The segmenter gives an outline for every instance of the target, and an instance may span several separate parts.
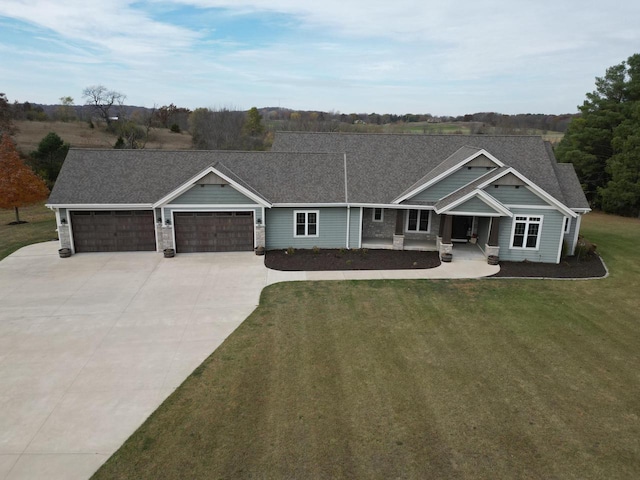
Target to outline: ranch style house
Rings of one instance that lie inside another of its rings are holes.
[[[432,250],[455,255],[457,242],[474,243],[487,256],[494,255],[503,260],[559,263],[563,253],[574,254],[582,215],[591,210],[571,164],[557,163],[550,145],[537,136],[366,134],[278,132],[270,152],[70,149],[47,205],[55,211],[61,248],[68,248],[73,253],[175,249],[176,253],[228,251],[250,251],[255,249],[372,248]]]

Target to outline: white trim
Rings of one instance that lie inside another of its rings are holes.
[[[239,184],[213,167],[213,165],[204,170],[169,193],[153,204],[153,208],[162,206],[181,195],[193,187],[196,182],[212,172],[227,182],[233,188],[244,195],[253,200],[257,203],[264,206],[271,206],[271,204]]]
[[[555,207],[550,205],[523,205],[505,204],[506,207],[516,209],[533,209],[552,210],[559,210]]]
[[[592,209],[590,208],[572,208],[573,211],[577,213],[587,213],[592,211]]]
[[[268,207],[279,208],[311,208],[334,207],[341,207],[354,206],[353,204],[341,203],[274,203]]]
[[[428,210],[427,231],[417,230],[409,230],[409,214],[406,215],[405,221],[404,232],[406,233],[427,234],[431,234],[432,222],[432,211]],[[422,212],[426,210],[412,209],[418,211],[418,216],[417,220],[416,227],[419,228]]]
[[[154,208],[153,204],[46,204],[45,206],[49,208],[63,208],[77,210],[150,210]]]
[[[483,189],[500,178],[510,173],[526,184],[525,187],[530,191],[550,204],[555,205],[557,209],[574,218],[578,215],[577,214],[550,195],[512,167],[510,167],[500,174],[492,178],[477,186],[478,189]]]
[[[571,253],[571,255],[575,255],[575,250],[577,246],[577,244],[581,223],[581,221],[582,215],[579,215],[576,220],[574,235],[573,243]]]
[[[76,254],[75,247],[75,242],[72,224],[72,219],[71,210],[67,210],[66,214],[67,222],[69,229],[70,245],[72,254]]]
[[[264,205],[261,209],[261,213],[262,225],[265,229],[266,227],[266,211]],[[266,242],[266,236],[265,238],[265,244]],[[265,231],[265,236],[266,234],[266,229]]]
[[[392,203],[397,204],[420,193],[436,183],[449,176],[459,170],[465,165],[474,159],[481,155],[484,155],[496,164],[500,168],[505,166],[503,163],[484,149],[480,149],[478,152],[462,160],[458,163],[444,172],[440,174],[433,179],[418,187],[406,194],[395,199]]]
[[[570,221],[571,221],[570,217],[564,217],[563,226],[563,234],[565,234],[565,235],[570,232]]]
[[[539,251],[539,247],[542,236],[542,230],[544,219],[544,215],[533,215],[515,214],[512,223],[511,234],[509,242],[509,249],[516,250],[535,251]],[[516,225],[518,222],[522,223],[522,221],[518,221],[516,217],[525,217],[525,229],[522,247],[513,246]],[[531,224],[538,224],[539,226],[537,234],[536,243],[536,247],[526,247],[528,235],[528,226]],[[530,217],[540,218],[540,222],[531,222]]]
[[[160,244],[158,232],[158,225],[160,225],[160,229],[161,227],[162,229],[163,223],[158,224],[157,220],[156,211],[157,210],[159,209],[154,209],[153,211],[154,233],[156,241],[156,252],[160,252]]]
[[[360,211],[359,231],[359,237],[358,248],[362,248],[362,242],[363,222],[363,215],[364,209],[363,207],[359,207]]]
[[[348,204],[352,207],[377,208],[381,208],[395,210],[403,209],[406,210],[412,209],[429,210],[434,210],[436,205],[419,205],[405,204],[399,205],[393,204],[384,204],[364,203],[360,203],[357,202]]]
[[[497,200],[482,190],[476,189],[465,195],[459,199],[445,206],[444,208],[434,210],[439,214],[443,214],[456,207],[470,200],[475,197],[484,202],[488,206],[494,209],[499,215],[512,217],[514,214],[505,207]],[[452,212],[460,215],[461,215],[461,212]],[[494,216],[485,214],[484,216]]]
[[[347,216],[346,236],[346,248],[348,249],[350,248],[349,244],[350,236],[350,218],[351,212],[350,214],[350,209],[347,205],[347,213],[346,218]]]
[[[262,206],[258,204],[206,204],[166,204],[161,207],[164,208],[186,208],[190,209],[209,208],[236,209],[249,208],[259,208]]]
[[[372,209],[372,222],[380,223],[384,222],[384,208],[380,207],[375,207],[373,208]],[[376,220],[376,210],[380,210],[381,215],[379,220]]]
[[[556,264],[560,263],[562,252],[562,248],[563,242],[565,235],[565,229],[564,231],[565,224],[569,217],[564,217],[560,235]]]
[[[319,210],[293,210],[293,238],[314,238],[319,237]],[[305,234],[301,235],[297,235],[297,216],[300,212],[305,214]],[[316,217],[316,223],[315,221],[316,228],[316,232],[313,236],[308,234],[308,225],[309,227],[308,214],[310,213],[315,213]]]

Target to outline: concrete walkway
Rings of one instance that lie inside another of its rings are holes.
[[[251,253],[189,254],[166,259],[154,252],[80,254],[61,260],[57,254],[58,242],[48,242],[23,248],[0,262],[0,480],[31,479],[86,479],[105,461],[194,369],[222,343],[227,337],[257,306],[262,289],[267,285],[283,281],[310,280],[450,278],[474,278],[495,273],[499,269],[479,260],[454,259],[452,263],[428,270],[326,272],[279,272],[265,269],[262,258]]]

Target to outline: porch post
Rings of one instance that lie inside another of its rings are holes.
[[[490,232],[488,242],[488,246],[498,246],[498,239],[499,229],[500,217],[492,217],[491,222]]]
[[[404,250],[404,210],[400,209],[396,209],[396,222],[395,229],[393,237],[393,250]]]
[[[447,262],[451,261],[452,255],[453,245],[451,241],[452,229],[452,215],[442,215],[440,223],[440,234],[438,237],[438,248],[440,256],[442,260]]]
[[[452,226],[452,216],[450,215],[444,215],[444,225],[442,235],[442,243],[447,244],[451,244]],[[441,226],[443,222],[441,220]]]
[[[485,247],[485,255],[488,257],[497,257],[492,260],[497,262],[497,258],[499,255],[500,246],[499,248],[499,231],[500,217],[491,217],[491,222],[488,241]],[[488,260],[491,262],[491,259]]]

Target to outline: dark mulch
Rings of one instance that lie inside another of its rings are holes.
[[[544,278],[588,278],[603,277],[607,274],[603,263],[597,254],[592,254],[579,259],[575,256],[565,257],[560,264],[555,264],[531,262],[516,262],[500,261],[500,271],[491,277],[518,277],[525,278],[529,277]]]
[[[409,269],[426,269],[440,266],[440,261],[437,252],[404,251],[384,250],[350,250],[322,249],[316,252],[310,249],[300,249],[291,254],[284,250],[271,250],[266,252],[265,264],[268,268],[285,271],[321,271],[344,270],[386,270]]]

